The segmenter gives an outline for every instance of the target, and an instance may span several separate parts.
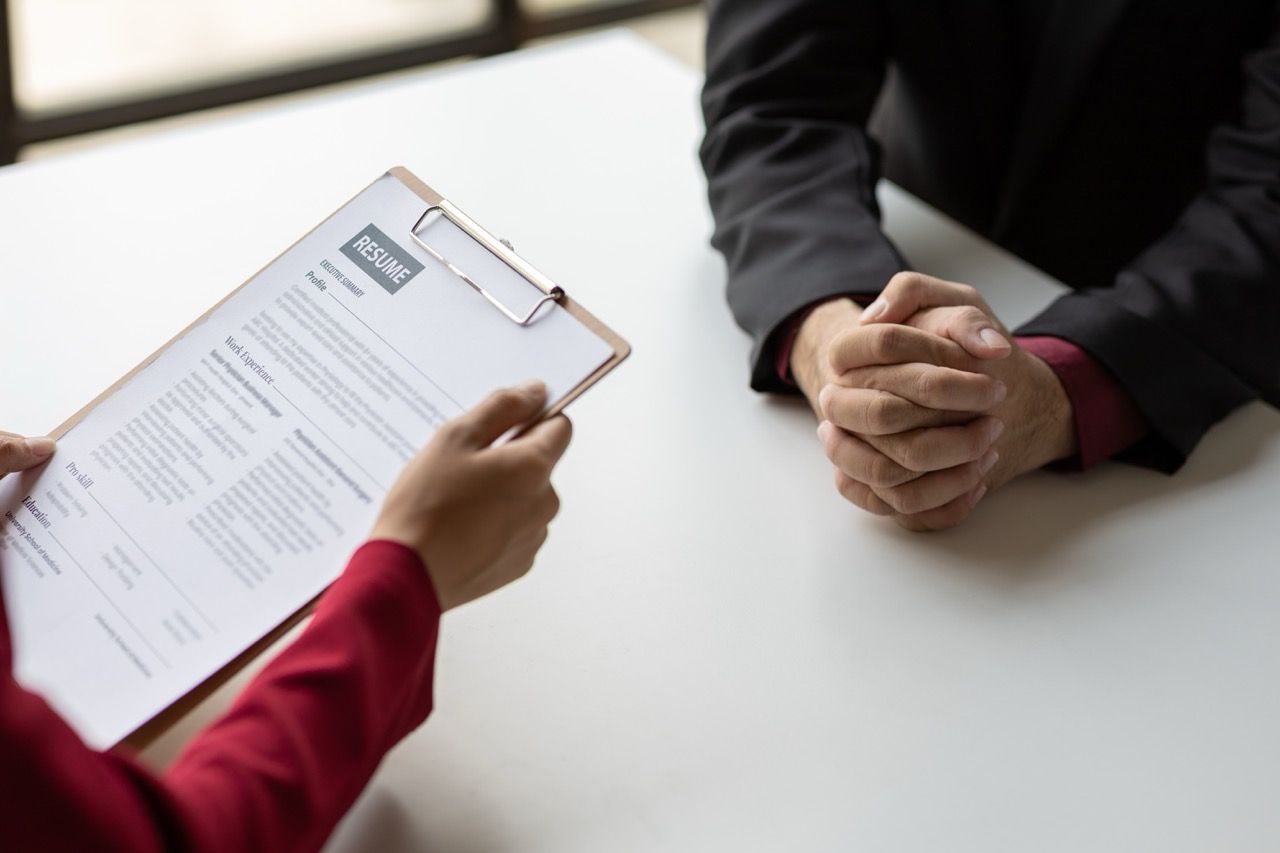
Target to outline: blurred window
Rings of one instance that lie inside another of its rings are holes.
[[[34,112],[68,109],[108,101],[139,98],[334,60],[473,31],[489,22],[492,0],[9,0],[16,100],[21,109]],[[539,10],[581,0],[537,0]]]
[[[585,9],[620,5],[628,0],[521,0],[521,6],[531,14],[541,16],[563,12],[580,11]]]

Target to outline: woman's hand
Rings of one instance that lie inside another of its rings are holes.
[[[55,442],[46,436],[27,438],[14,433],[0,431],[0,477],[19,471],[31,468],[46,461],[52,454],[55,448]]]
[[[570,442],[572,425],[562,415],[537,425],[519,438],[497,447],[491,446],[496,439],[540,413],[546,401],[546,387],[536,382],[497,392],[467,413],[443,426],[427,447],[411,461],[389,493],[370,537],[397,541],[415,549],[422,558],[443,611],[474,600],[525,575],[547,535],[547,526],[558,512],[559,500],[548,478]]]

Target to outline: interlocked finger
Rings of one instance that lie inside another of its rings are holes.
[[[849,329],[839,334],[832,342],[829,349],[830,365],[837,375],[859,367],[920,362],[939,365],[976,372],[982,363],[968,354],[960,345],[930,332],[904,325],[890,324],[872,324]]]
[[[907,516],[916,515],[940,508],[963,496],[970,494],[982,481],[998,460],[999,454],[992,448],[979,460],[948,469],[919,476],[892,487],[873,487],[873,492],[898,513]]]
[[[865,388],[852,388],[842,385],[827,385],[819,395],[819,405],[825,418],[846,431],[867,435],[885,435],[923,428],[962,424],[972,419],[973,412],[958,412],[926,408],[890,392]]]
[[[863,314],[862,322],[900,323],[923,309],[942,306],[973,306],[989,315],[994,314],[978,291],[970,285],[947,281],[913,271],[902,271],[892,277],[878,298]]]
[[[985,412],[1007,397],[1007,387],[1001,381],[983,373],[975,373],[937,365],[917,362],[850,369],[840,377],[840,385],[884,391],[928,409],[967,412]]]
[[[936,509],[913,515],[895,515],[894,520],[903,528],[918,532],[939,531],[957,526],[968,518],[977,504],[987,492],[986,485],[979,485],[975,489]]]
[[[868,486],[851,478],[837,468],[834,473],[836,489],[844,498],[862,509],[876,515],[885,516],[894,514],[893,508],[880,499]]]
[[[817,431],[828,458],[837,469],[856,481],[866,485],[874,491],[901,486],[922,475],[906,469],[872,447],[860,438],[836,427],[830,421],[824,421]]]
[[[864,438],[870,445],[906,469],[922,473],[947,469],[979,459],[989,450],[1003,429],[1003,422],[993,417],[980,417],[965,425],[919,429],[896,434],[878,436],[868,435]]]

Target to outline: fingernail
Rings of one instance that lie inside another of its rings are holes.
[[[528,380],[517,386],[517,390],[532,396],[544,396],[546,393],[546,384],[539,380]]]
[[[1001,435],[1004,429],[1004,423],[1000,420],[996,419],[991,421],[987,429],[988,441],[993,442]]]
[[[970,495],[969,502],[971,507],[976,506],[977,503],[984,497],[988,490],[988,486],[985,484],[980,484]]]
[[[818,397],[819,406],[825,413],[830,397],[834,392],[833,386],[829,385],[825,385],[820,391]]]
[[[995,400],[997,403],[1003,401],[1008,396],[1008,388],[1006,384],[1001,381],[997,381],[994,388]]]
[[[875,299],[864,311],[860,319],[863,322],[872,322],[885,313],[888,307],[887,302],[882,299]]]
[[[36,457],[42,457],[50,455],[55,450],[55,443],[53,439],[45,436],[25,438],[26,445],[29,453]]]
[[[991,470],[999,459],[999,454],[996,450],[992,449],[985,454],[981,459],[979,463],[979,470],[981,474],[985,474]]]
[[[817,434],[820,440],[824,443],[827,441],[834,427],[829,421],[824,420],[817,426]]]
[[[984,328],[978,335],[986,345],[991,348],[1003,350],[1010,349],[1010,344],[1004,337],[995,330],[991,328]]]

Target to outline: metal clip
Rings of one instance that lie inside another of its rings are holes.
[[[443,200],[438,204],[428,207],[411,229],[411,237],[416,244],[486,299],[492,305],[518,325],[527,326],[533,321],[542,307],[547,304],[557,302],[565,295],[563,289],[550,283],[539,273],[515,255],[513,246],[506,239],[496,240],[447,201]],[[446,258],[434,248],[421,239],[418,233],[429,216],[436,211],[474,239],[542,292],[542,296],[523,316],[513,311],[469,275]]]

